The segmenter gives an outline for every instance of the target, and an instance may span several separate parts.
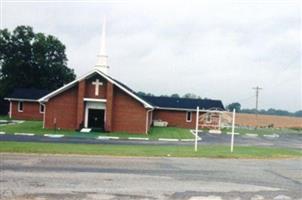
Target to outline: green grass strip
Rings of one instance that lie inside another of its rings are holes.
[[[193,151],[193,146],[164,146],[156,145],[158,146],[144,145],[113,145],[91,144],[67,144],[45,143],[21,142],[0,142],[0,152],[32,153],[62,154],[72,154],[95,155],[127,156],[160,157],[196,157],[219,158],[279,158],[302,157],[302,151],[282,148],[264,147],[251,147],[241,146],[235,147],[234,152],[230,154],[230,150],[228,146],[200,146],[197,153]]]
[[[143,133],[141,134],[131,134],[124,132],[114,132],[106,133],[96,132],[84,133],[73,131],[68,130],[64,130],[44,129],[42,127],[43,125],[41,121],[26,121],[19,124],[9,124],[4,126],[0,126],[0,131],[6,132],[7,134],[20,133],[33,133],[37,135],[52,134],[62,134],[67,137],[73,137],[92,138],[96,138],[99,136],[114,136],[119,137],[122,139],[126,139],[129,137],[144,137],[148,138],[152,140],[156,140],[159,138],[165,138],[188,139],[192,139],[194,138],[189,129],[170,127],[152,127],[149,134],[147,135]]]

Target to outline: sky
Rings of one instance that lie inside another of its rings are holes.
[[[12,31],[17,25],[28,25],[33,27],[35,32],[41,32],[56,36],[66,47],[66,52],[68,59],[68,67],[73,68],[78,76],[84,74],[93,68],[97,60],[96,56],[99,50],[103,16],[107,18],[107,49],[110,75],[123,82],[136,91],[150,92],[156,95],[177,93],[182,95],[186,93],[193,93],[204,98],[219,99],[223,101],[224,105],[239,101],[244,108],[255,108],[255,92],[252,88],[256,86],[263,88],[259,94],[259,109],[273,108],[294,111],[302,109],[302,68],[301,61],[302,51],[301,39],[302,33],[301,18],[301,2],[288,0],[280,1],[267,0],[263,1],[254,0],[250,1],[132,1],[67,1],[33,0],[29,1],[1,0],[1,28],[6,28]]]

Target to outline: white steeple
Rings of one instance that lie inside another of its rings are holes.
[[[105,16],[103,20],[102,31],[100,47],[100,50],[98,55],[97,56],[97,62],[95,66],[95,68],[99,69],[101,71],[106,74],[108,73],[109,65],[108,67],[107,61],[108,57],[106,51],[106,19]]]

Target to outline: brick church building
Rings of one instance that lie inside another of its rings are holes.
[[[14,96],[12,95],[6,98],[11,104],[9,113],[12,118],[25,119],[38,119],[43,120],[43,128],[55,128],[79,130],[83,128],[91,128],[109,132],[114,131],[147,134],[154,121],[162,121],[167,122],[169,126],[188,128],[195,128],[195,121],[196,107],[199,106],[201,114],[207,113],[204,119],[206,124],[210,126],[218,126],[220,122],[220,116],[217,111],[225,110],[220,100],[176,98],[166,97],[140,96],[134,91],[108,74],[108,66],[107,61],[108,57],[106,53],[105,42],[105,24],[103,24],[101,47],[95,67],[88,73],[52,92],[45,94],[37,92],[33,95],[27,95],[26,89],[23,89],[23,93]]]

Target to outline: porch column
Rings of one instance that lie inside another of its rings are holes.
[[[105,130],[110,132],[111,130],[112,132],[112,124],[113,108],[113,91],[114,87],[112,83],[111,82],[107,82],[107,87],[106,100],[107,98],[106,104],[106,108],[105,125]]]
[[[84,126],[84,110],[85,112],[84,104],[85,88],[85,80],[83,80],[79,82],[78,87],[77,104],[77,117],[76,126],[78,130]]]

